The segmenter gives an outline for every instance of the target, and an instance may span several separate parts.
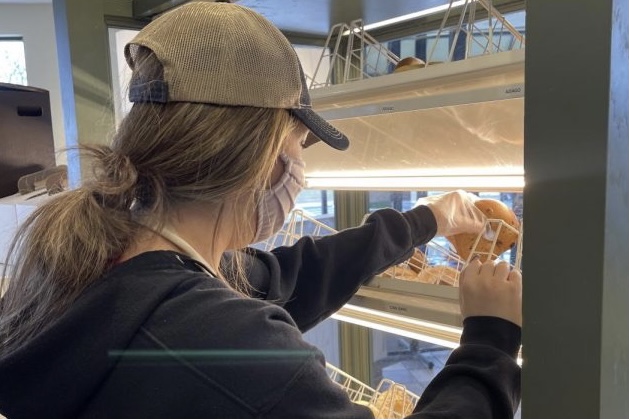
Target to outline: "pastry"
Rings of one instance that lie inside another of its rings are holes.
[[[412,413],[414,406],[413,398],[408,394],[403,385],[395,384],[383,392],[378,394],[375,400],[374,404],[382,418],[390,418],[405,417]]]
[[[485,233],[477,234],[464,233],[446,237],[453,246],[458,255],[464,260],[469,260],[472,253],[480,255],[481,262],[489,259],[487,258],[495,259],[507,250],[515,246],[518,240],[520,223],[514,212],[509,209],[505,204],[500,201],[492,199],[480,199],[475,202],[475,206],[482,211],[489,221],[493,234],[489,238]],[[478,243],[475,247],[475,245],[478,238]]]
[[[395,73],[410,70],[417,69],[425,67],[425,62],[418,58],[410,56],[400,60],[396,65],[393,71]]]

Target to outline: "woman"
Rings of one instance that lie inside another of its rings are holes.
[[[129,97],[135,104],[110,145],[91,149],[95,178],[39,207],[20,229],[11,253],[11,281],[0,305],[0,412],[11,418],[248,418],[372,418],[369,408],[351,403],[344,392],[327,378],[322,354],[303,340],[301,334],[340,308],[368,278],[409,257],[414,247],[430,240],[433,236],[480,231],[484,220],[467,193],[455,192],[436,197],[406,213],[383,209],[371,215],[364,226],[319,239],[303,238],[294,246],[279,248],[270,253],[242,248],[273,235],[281,226],[304,182],[302,147],[320,140],[337,149],[347,149],[348,139],[312,112],[303,73],[290,43],[269,22],[249,9],[231,4],[200,2],[187,4],[154,20],[127,46],[126,55],[133,72]],[[412,416],[416,418],[510,418],[519,400],[519,369],[514,360],[520,341],[520,276],[506,265],[473,261],[461,279],[462,309],[466,321],[461,345],[423,395]]]

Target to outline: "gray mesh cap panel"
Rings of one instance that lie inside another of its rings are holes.
[[[163,80],[153,84],[148,80],[143,80],[144,86],[130,86],[132,93],[129,98],[135,102],[163,102],[165,93],[169,102],[193,102],[223,105],[290,109],[309,109],[311,104],[302,70],[296,53],[289,41],[270,21],[248,8],[230,3],[200,2],[190,2],[164,14],[146,26],[127,46],[125,54],[128,63],[133,69],[138,45],[151,49],[163,66]],[[345,136],[329,136],[331,126],[320,132],[312,132],[319,138],[337,149],[345,149],[350,144]],[[317,124],[305,124],[314,126],[329,125],[316,115]],[[305,114],[300,119],[308,119]]]

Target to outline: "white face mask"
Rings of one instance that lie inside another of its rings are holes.
[[[282,176],[277,183],[269,189],[263,191],[257,210],[257,224],[256,233],[252,243],[256,243],[267,239],[279,231],[282,227],[289,212],[294,208],[296,198],[305,186],[305,177],[304,173],[305,163],[301,160],[291,158],[283,152],[280,157],[284,164],[285,168]]]

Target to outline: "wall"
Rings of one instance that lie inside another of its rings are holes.
[[[131,20],[131,0],[52,0],[52,6],[54,17],[62,91],[61,98],[64,110],[64,123],[67,145],[83,145],[107,144],[111,139],[115,126],[107,21],[113,19]],[[69,180],[72,186],[78,185],[82,178],[91,177],[91,169],[89,162],[75,152],[68,154]]]
[[[22,36],[24,43],[28,81],[29,85],[46,89],[50,92],[51,109],[55,149],[59,151],[66,146],[63,124],[63,111],[61,103],[61,97],[59,77],[59,69],[57,57],[57,50],[52,8],[52,4],[48,3],[38,4],[13,4],[1,3],[0,8],[0,35]],[[57,154],[57,164],[66,164],[66,159],[63,154]]]

